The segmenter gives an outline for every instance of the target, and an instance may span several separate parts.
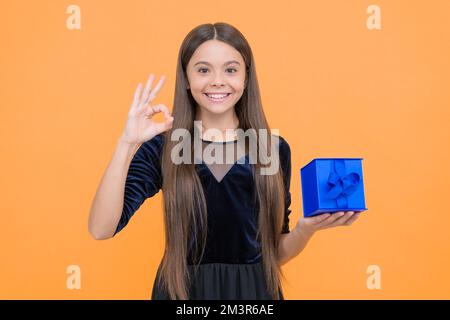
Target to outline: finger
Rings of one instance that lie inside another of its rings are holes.
[[[323,213],[318,215],[317,215],[313,217],[309,218],[312,223],[316,225],[322,222],[326,219],[330,217],[331,214],[329,213]]]
[[[146,109],[145,116],[150,117],[159,112],[158,110],[158,106],[160,105],[156,105],[152,106],[148,104],[147,103],[145,107]]]
[[[341,217],[337,219],[332,223],[330,225],[326,226],[327,228],[332,227],[340,226],[345,224],[354,214],[354,211],[346,211]]]
[[[342,217],[336,220],[333,224],[336,225],[341,225],[345,223],[347,221],[354,215],[354,211],[346,211]]]
[[[147,82],[143,93],[141,98],[140,103],[143,105],[145,105],[147,101],[151,86],[155,77],[154,74],[150,74]]]
[[[138,105],[139,99],[142,89],[142,83],[139,83],[137,86],[136,91],[135,89],[134,97],[132,105],[132,108],[136,107]]]
[[[320,228],[328,227],[330,224],[334,223],[337,219],[341,218],[344,214],[343,210],[332,214],[326,219],[320,223],[317,227]]]
[[[159,81],[155,87],[151,92],[146,102],[147,103],[154,100],[154,99],[157,95],[161,88],[164,83],[166,77],[164,76],[166,75],[162,75]]]
[[[167,107],[163,104],[160,104],[153,106],[153,109],[154,113],[161,112],[162,112],[166,115],[164,116],[170,117],[170,113]]]
[[[361,214],[361,212],[358,212],[354,214],[351,218],[346,221],[345,225],[349,226],[353,224]]]
[[[167,119],[173,118],[170,113],[167,107],[163,104],[159,104],[153,106],[147,105],[147,110],[145,114],[145,116],[150,117],[157,113],[162,112],[164,113],[164,117]]]

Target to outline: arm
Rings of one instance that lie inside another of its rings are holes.
[[[152,90],[151,86],[155,75],[151,74],[142,93],[142,83],[139,83],[135,92],[133,101],[128,112],[128,117],[124,132],[119,139],[112,159],[109,164],[98,188],[90,210],[88,228],[91,235],[97,240],[107,239],[112,237],[127,224],[130,218],[143,202],[147,198],[155,194],[160,189],[160,175],[155,168],[155,164],[152,159],[156,149],[156,144],[149,144],[148,147],[150,154],[143,147],[145,142],[151,140],[156,143],[160,140],[152,139],[172,127],[173,118],[165,105],[161,104],[152,106],[150,102],[154,99],[162,86],[165,78],[164,75]],[[164,112],[166,120],[162,122],[155,122],[151,117],[160,112]],[[137,145],[141,146],[136,151]]]
[[[330,213],[324,213],[312,217],[302,218],[298,221],[296,227],[289,233],[281,235],[278,250],[278,260],[281,266],[298,255],[303,250],[310,239],[318,230],[341,226],[349,226],[353,224],[356,219],[360,216],[360,213],[356,213],[353,211],[341,211],[332,214]]]
[[[314,233],[305,231],[307,230],[299,228],[298,224],[293,230],[288,233],[281,234],[278,250],[278,260],[281,266],[283,265],[298,255],[304,249]]]
[[[126,181],[127,173],[137,145],[119,139],[112,159],[109,164],[103,176],[94,198],[90,211],[88,226],[90,234],[97,240],[106,239],[112,237],[120,220],[123,207],[125,182]]]

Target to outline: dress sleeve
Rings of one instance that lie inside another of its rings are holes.
[[[124,201],[122,214],[116,229],[113,235],[114,236],[126,226],[131,218],[146,199],[155,195],[162,187],[161,160],[160,156],[162,153],[163,135],[159,134],[141,145],[135,153],[130,164],[126,179],[124,194]]]
[[[279,141],[280,145],[279,149],[280,159],[280,163],[283,173],[283,177],[285,189],[285,211],[283,228],[281,233],[290,233],[289,226],[289,216],[291,212],[290,208],[291,202],[290,184],[291,176],[291,152],[290,147],[286,140],[279,135]]]

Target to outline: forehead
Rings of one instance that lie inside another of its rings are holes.
[[[215,40],[208,40],[200,45],[195,51],[189,63],[190,64],[195,63],[199,61],[206,61],[212,64],[216,64],[220,66],[225,62],[232,60],[236,60],[242,64],[244,63],[243,59],[240,53],[232,46],[228,44],[221,41]]]

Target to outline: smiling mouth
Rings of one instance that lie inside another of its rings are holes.
[[[212,102],[222,102],[228,99],[228,98],[231,94],[232,93],[228,93],[225,95],[217,95],[211,96],[206,93],[202,93]]]

